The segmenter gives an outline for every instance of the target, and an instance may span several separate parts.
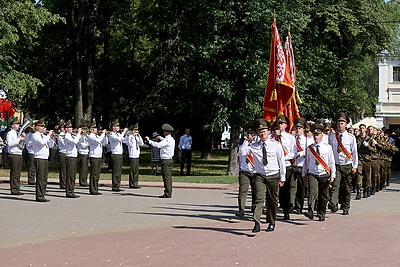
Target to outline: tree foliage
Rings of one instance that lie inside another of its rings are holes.
[[[27,66],[23,64],[24,60],[25,52],[40,44],[36,42],[40,31],[46,24],[53,24],[60,20],[60,16],[51,14],[45,7],[35,5],[32,1],[24,0],[16,0],[14,1],[0,0],[0,82],[3,89],[8,93],[8,97],[16,103],[20,103],[27,96],[35,96],[38,85],[43,85],[40,80],[30,74],[30,71],[26,69]]]

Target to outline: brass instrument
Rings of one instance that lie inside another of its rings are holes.
[[[26,118],[24,123],[20,128],[17,136],[19,137],[17,138],[24,137],[25,137],[25,135],[24,131],[33,124],[33,121],[31,119],[27,118]],[[19,141],[18,148],[21,148],[19,149],[23,150],[25,146],[25,139]]]

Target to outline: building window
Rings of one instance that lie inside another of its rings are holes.
[[[393,82],[400,82],[400,67],[393,67]]]

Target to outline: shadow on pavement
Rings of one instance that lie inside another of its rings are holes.
[[[237,229],[223,228],[209,227],[205,227],[187,226],[174,226],[173,228],[177,229],[190,230],[204,230],[208,231],[221,232],[236,235],[249,237],[253,237],[257,236],[254,234],[249,234],[241,232],[243,231],[249,231],[249,229]]]

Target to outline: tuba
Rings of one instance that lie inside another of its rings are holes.
[[[30,127],[33,123],[32,119],[26,118],[24,123],[20,128],[18,134],[18,138],[20,137],[25,130],[26,128]],[[22,151],[24,149],[25,145],[25,140],[20,140],[19,144],[18,145],[18,149],[19,147]]]

